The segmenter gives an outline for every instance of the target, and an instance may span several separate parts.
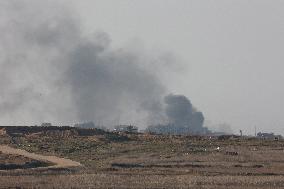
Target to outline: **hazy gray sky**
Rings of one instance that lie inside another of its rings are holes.
[[[169,79],[163,78],[172,92],[188,95],[194,105],[204,113],[206,119],[214,123],[228,122],[237,133],[240,128],[246,133],[254,134],[254,126],[257,126],[258,130],[269,132],[284,133],[284,89],[282,85],[284,64],[284,0],[202,0],[157,0],[153,1],[147,0],[85,0],[81,1],[73,0],[71,5],[81,17],[84,27],[84,32],[90,33],[96,30],[101,30],[110,34],[113,45],[117,47],[124,45],[137,43],[149,50],[165,51],[173,53],[181,63],[181,72],[174,77],[168,76]]]

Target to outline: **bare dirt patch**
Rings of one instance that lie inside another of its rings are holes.
[[[22,169],[35,168],[40,167],[44,167],[51,166],[51,164],[49,163],[36,160],[19,155],[13,155],[0,153],[0,170],[7,170]]]
[[[33,153],[30,153],[24,150],[12,148],[8,146],[0,145],[0,151],[5,154],[9,154],[8,158],[9,157],[19,157],[17,158],[23,157],[28,158],[26,159],[31,160],[27,162],[33,162],[35,165],[37,161],[38,162],[42,162],[48,164],[50,164],[49,168],[63,168],[76,167],[81,166],[81,164],[77,162],[67,159],[61,158],[54,156],[45,156]],[[29,165],[29,163],[26,164]]]

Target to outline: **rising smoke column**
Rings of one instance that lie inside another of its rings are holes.
[[[174,134],[203,134],[209,131],[207,130],[208,129],[203,127],[204,119],[203,113],[196,110],[192,105],[190,101],[186,96],[182,95],[175,95],[171,94],[166,96],[165,95],[164,101],[166,105],[165,109],[165,113],[167,117],[168,123],[168,124],[153,125],[149,127],[148,128],[149,131],[158,133],[162,133],[167,134],[167,133]]]
[[[66,76],[71,87],[73,97],[78,113],[80,120],[88,121],[93,119],[98,120],[113,124],[119,124],[120,119],[131,120],[134,112],[136,120],[139,113],[140,115],[146,114],[148,120],[160,119],[158,115],[162,113],[161,99],[165,90],[164,87],[156,77],[145,70],[138,64],[144,64],[138,60],[137,55],[121,51],[114,51],[109,48],[108,37],[105,33],[99,33],[94,41],[89,39],[80,41],[80,43],[68,56],[70,65],[67,70]]]
[[[72,15],[69,11],[56,3],[50,3],[50,1],[22,0],[24,1],[10,0],[4,0],[0,2],[0,67],[0,86],[1,90],[0,95],[0,123],[10,125],[33,124],[37,122],[49,121],[58,123],[63,122],[75,116],[72,108],[69,89],[63,82],[64,71],[68,66],[65,55],[76,45],[80,33],[77,20]]]
[[[83,122],[94,121],[97,125],[137,124],[141,125],[163,123],[167,120],[179,126],[186,125],[191,129],[199,129],[203,123],[203,114],[195,111],[185,97],[171,95],[163,99],[167,90],[158,77],[146,68],[155,60],[150,57],[142,58],[143,54],[139,52],[132,52],[129,48],[112,49],[110,36],[103,32],[99,32],[87,36],[82,33],[80,19],[75,15],[73,10],[64,3],[59,3],[54,0],[43,1],[33,0],[1,0],[0,5],[0,68],[0,114],[0,124],[17,125],[45,122],[68,124],[76,122]]]
[[[169,95],[165,97],[166,109],[166,114],[168,118],[170,123],[175,125],[178,127],[185,127],[189,128],[189,130],[196,132],[201,131],[203,126],[204,118],[202,112],[198,112],[192,105],[189,99],[183,95]]]
[[[73,14],[70,8],[55,1],[49,1],[25,0],[21,1],[13,0],[2,0],[0,4],[0,50],[1,54],[0,65],[0,86],[1,90],[0,97],[0,124],[32,124],[36,122],[44,122],[67,123],[78,121],[94,121],[98,124],[112,125],[122,123],[136,123],[135,121],[143,123],[160,120],[162,116],[162,108],[161,99],[166,90],[157,77],[143,68],[144,63],[139,57],[139,53],[131,53],[126,49],[122,48],[118,50],[112,49],[109,36],[102,32],[89,36],[82,35],[80,20]]]

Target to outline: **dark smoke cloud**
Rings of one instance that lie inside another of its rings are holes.
[[[93,121],[99,125],[132,124],[155,124],[169,121],[177,125],[187,125],[192,129],[198,130],[203,125],[203,115],[193,109],[191,103],[183,96],[176,96],[170,95],[163,100],[167,90],[154,73],[148,68],[155,59],[141,57],[143,53],[132,51],[126,48],[122,48],[118,50],[111,47],[110,38],[105,32],[98,32],[91,36],[85,36],[81,30],[80,21],[70,8],[64,4],[53,1],[23,0],[2,0],[0,4],[0,56],[0,86],[1,90],[0,97],[0,124],[30,124],[44,122],[50,122],[66,124]]]
[[[147,129],[150,131],[160,133],[165,133],[184,134],[188,133],[195,134],[204,134],[208,132],[207,128],[203,128],[204,118],[202,112],[198,112],[192,105],[189,99],[183,95],[171,95],[173,94],[166,96],[164,99],[166,106],[165,110],[168,120],[168,124],[162,125],[157,125],[151,126]]]
[[[189,128],[191,129],[189,130],[197,131],[201,129],[203,125],[204,119],[202,112],[198,112],[192,105],[189,99],[186,97],[182,95],[169,95],[165,97],[166,109],[166,115],[168,116],[169,122],[175,125],[184,127],[185,126]]]
[[[134,114],[142,112],[140,114],[146,113],[147,119],[153,119],[152,115],[158,115],[162,110],[161,104],[160,100],[165,90],[159,80],[138,65],[143,63],[137,59],[135,54],[131,54],[120,51],[112,51],[106,41],[109,41],[107,35],[102,33],[98,36],[104,39],[95,42],[91,41],[81,41],[79,45],[68,55],[70,65],[69,65],[66,76],[71,87],[72,93],[77,111],[80,120],[91,120],[93,119],[106,121],[108,123],[114,123],[118,124],[119,119],[127,119],[131,120],[131,115],[127,118],[124,111],[129,111],[134,110]]]

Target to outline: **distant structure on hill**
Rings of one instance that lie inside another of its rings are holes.
[[[167,134],[184,135],[190,134],[197,135],[205,135],[211,133],[208,129],[209,128],[203,127],[199,127],[195,129],[186,125],[182,126],[183,125],[168,124],[164,125],[160,124],[161,125],[156,125],[150,126],[145,130],[148,132],[150,132],[158,134]]]
[[[42,123],[41,126],[45,127],[49,127],[53,125],[50,123],[44,122],[46,123]]]
[[[119,126],[115,126],[114,131],[117,132],[124,132],[137,133],[138,131],[138,127],[131,125],[117,125]]]
[[[258,138],[267,139],[276,139],[277,140],[282,139],[284,138],[280,135],[276,135],[273,133],[265,133],[259,132],[258,134],[257,132],[257,136]]]
[[[82,123],[78,123],[74,125],[74,127],[88,129],[99,129],[106,130],[106,128],[102,126],[98,126],[96,125],[92,122],[86,122]]]
[[[95,124],[92,122],[86,122],[82,123],[78,123],[74,125],[74,127],[83,128],[89,129],[90,128],[96,128]]]
[[[226,135],[229,136],[234,134],[223,132],[210,132],[212,133],[207,133],[211,136],[224,136]]]

